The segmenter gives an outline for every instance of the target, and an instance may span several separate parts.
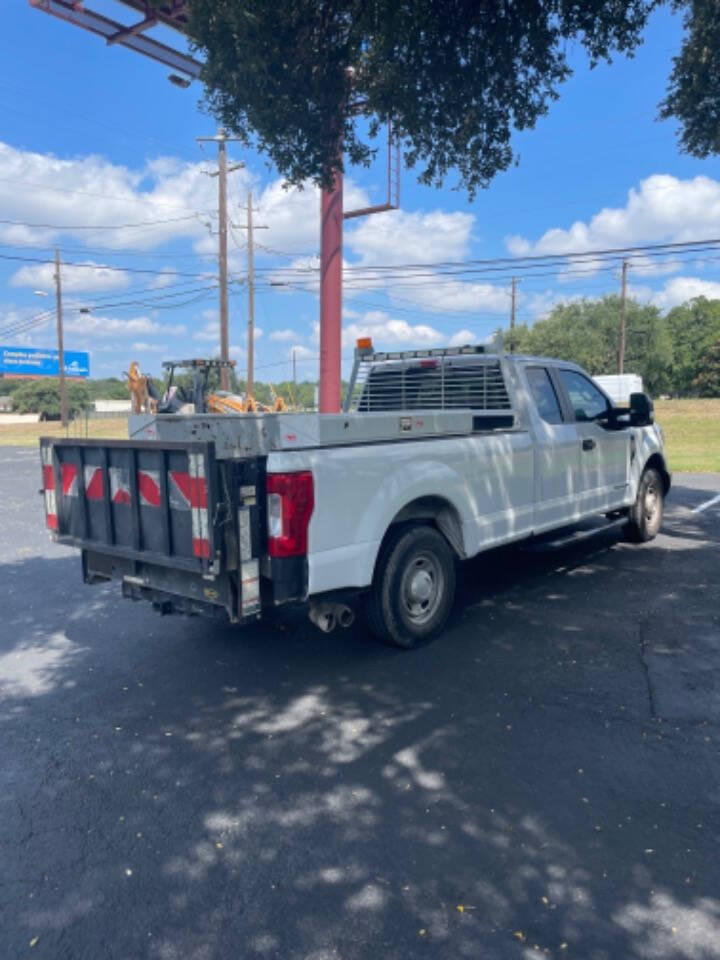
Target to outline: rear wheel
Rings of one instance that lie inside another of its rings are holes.
[[[440,633],[446,622],[452,607],[455,591],[455,564],[453,554],[446,540],[435,528],[428,526],[417,526],[398,530],[389,540],[382,550],[367,603],[367,616],[372,631],[380,639],[387,643],[407,649],[415,648],[431,641]]]
[[[662,522],[664,503],[664,486],[662,478],[657,470],[648,467],[644,472],[641,477],[635,502],[630,509],[626,528],[629,538],[637,542],[646,542],[654,538],[659,531]]]

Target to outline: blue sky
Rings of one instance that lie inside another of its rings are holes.
[[[168,356],[213,354],[217,349],[217,293],[212,287],[216,245],[216,181],[206,175],[214,166],[214,148],[194,140],[215,133],[216,122],[199,109],[200,86],[182,90],[167,82],[168,69],[35,10],[21,0],[4,17],[0,82],[0,219],[18,222],[0,224],[0,255],[0,271],[0,343],[53,346],[53,318],[41,314],[53,303],[34,291],[52,293],[52,268],[44,262],[58,243],[64,260],[98,264],[98,270],[63,268],[68,348],[90,350],[93,376],[119,375],[132,358],[154,373]],[[514,140],[521,161],[470,202],[451,177],[441,191],[418,186],[412,171],[402,171],[402,210],[347,223],[344,259],[351,265],[424,263],[423,279],[397,277],[383,285],[348,279],[344,306],[346,357],[354,336],[370,332],[379,347],[405,347],[483,339],[507,320],[510,304],[508,276],[447,277],[430,266],[440,262],[720,237],[720,179],[717,159],[698,161],[679,154],[673,124],[654,120],[683,31],[679,19],[659,9],[635,58],[589,70],[581,48],[570,51],[575,73],[544,120]],[[244,203],[251,187],[256,206],[257,240],[256,359],[258,379],[288,378],[295,349],[300,376],[316,377],[318,303],[313,280],[318,248],[318,201],[314,191],[286,193],[264,158],[233,145],[230,158],[247,165],[230,176],[231,341],[240,374],[244,370],[247,307]],[[720,271],[713,260],[679,258],[659,268],[638,262],[630,271],[630,292],[665,309],[698,293],[720,297]],[[519,319],[532,323],[558,300],[614,292],[620,287],[617,269],[568,276],[519,272]],[[381,200],[385,190],[382,158],[376,169],[348,171],[346,207]],[[91,8],[118,15],[120,8],[109,0],[95,0]],[[63,224],[74,229],[30,228],[20,224]],[[293,288],[272,285],[286,280],[293,269]]]

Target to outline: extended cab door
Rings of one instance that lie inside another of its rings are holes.
[[[612,403],[587,375],[578,370],[558,365],[554,370],[554,378],[562,394],[562,398],[574,420],[579,453],[579,466],[575,481],[575,490],[582,512],[614,509],[627,502],[630,459],[630,430],[611,426],[607,419]]]
[[[535,490],[534,531],[538,533],[567,523],[579,513],[576,492],[576,480],[580,465],[580,451],[576,424],[560,399],[559,386],[555,384],[548,366],[539,362],[528,364],[524,369],[530,400],[529,408],[535,440]]]

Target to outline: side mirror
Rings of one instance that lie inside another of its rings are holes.
[[[643,393],[631,393],[630,398],[630,424],[633,426],[648,426],[654,422],[654,408],[653,403],[650,397]]]

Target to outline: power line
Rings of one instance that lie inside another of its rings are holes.
[[[117,200],[124,203],[133,202],[148,203],[158,207],[164,207],[169,209],[186,210],[202,216],[209,215],[201,211],[198,211],[183,205],[165,203],[137,194],[118,196],[54,186],[45,183],[13,178],[0,178],[0,183],[16,184],[38,188],[37,189],[76,195],[87,196],[103,199]]]
[[[126,266],[109,265],[74,261],[62,261],[61,266],[98,270],[103,270],[126,273],[145,274],[166,276],[170,275],[194,278],[207,278],[209,274],[192,273],[173,270],[155,270],[147,268],[137,268]],[[14,261],[47,264],[54,263],[46,258],[28,257],[16,255],[0,254],[0,259]]]
[[[179,222],[198,219],[199,214],[189,214],[184,216],[166,219],[119,224],[77,225],[64,224],[32,223],[18,220],[6,219],[0,219],[0,224],[20,226],[36,229],[36,228],[73,231],[82,230],[92,231],[99,230],[113,230],[145,227]]]

